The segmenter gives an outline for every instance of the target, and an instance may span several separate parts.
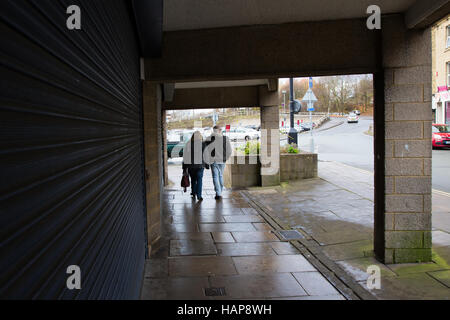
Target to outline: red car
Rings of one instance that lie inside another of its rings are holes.
[[[450,148],[450,125],[442,124],[433,124],[432,127],[432,147],[435,148]]]

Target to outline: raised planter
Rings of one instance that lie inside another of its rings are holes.
[[[298,180],[303,179],[316,178],[318,175],[318,158],[317,154],[301,151],[301,153],[297,154],[284,153],[280,154],[280,181]]]
[[[241,188],[252,187],[261,185],[261,181],[260,162],[258,156],[232,156],[227,162],[225,167],[224,176],[224,181],[225,187],[230,188]]]

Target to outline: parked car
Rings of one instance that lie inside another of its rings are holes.
[[[358,115],[354,113],[350,113],[347,118],[347,123],[358,123],[359,119]]]
[[[182,131],[178,130],[177,131],[171,132],[168,133],[167,142],[167,150],[168,158],[172,158],[181,157],[183,156],[183,150],[184,146],[186,143],[191,137],[194,131],[195,130],[186,130]]]
[[[245,128],[254,129],[252,130],[260,131],[261,129],[260,125],[249,125],[245,126]]]
[[[359,116],[361,113],[359,110],[354,110],[353,113]]]
[[[450,148],[450,125],[444,124],[433,124],[432,127],[432,147],[435,148]]]
[[[283,134],[288,134],[290,130],[290,126],[285,126],[287,127],[280,127],[280,133]],[[302,125],[298,126],[300,125],[295,125],[294,129],[295,128],[298,132],[306,131],[305,130]]]
[[[247,128],[235,127],[237,128],[231,128],[229,132],[223,131],[224,135],[228,136],[231,141],[236,141],[243,140],[247,141],[255,139],[258,140],[260,137],[260,132],[257,131],[253,129]]]

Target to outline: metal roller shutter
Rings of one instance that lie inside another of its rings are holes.
[[[146,251],[145,192],[143,169],[142,108],[138,45],[131,10],[127,0],[66,1],[62,0],[1,0],[0,5],[1,62],[0,141],[0,224],[1,246],[0,250],[1,298],[70,299],[107,299],[138,298],[142,279]],[[82,30],[69,31],[66,26],[66,8],[73,3],[81,7]],[[82,275],[81,290],[67,290],[66,285],[68,265],[80,265]]]

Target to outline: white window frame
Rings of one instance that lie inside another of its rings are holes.
[[[446,63],[447,81],[447,88],[449,88],[450,86],[450,62],[448,62]]]
[[[450,25],[447,25],[446,28],[446,36],[447,34],[446,41],[446,48],[450,48]]]

